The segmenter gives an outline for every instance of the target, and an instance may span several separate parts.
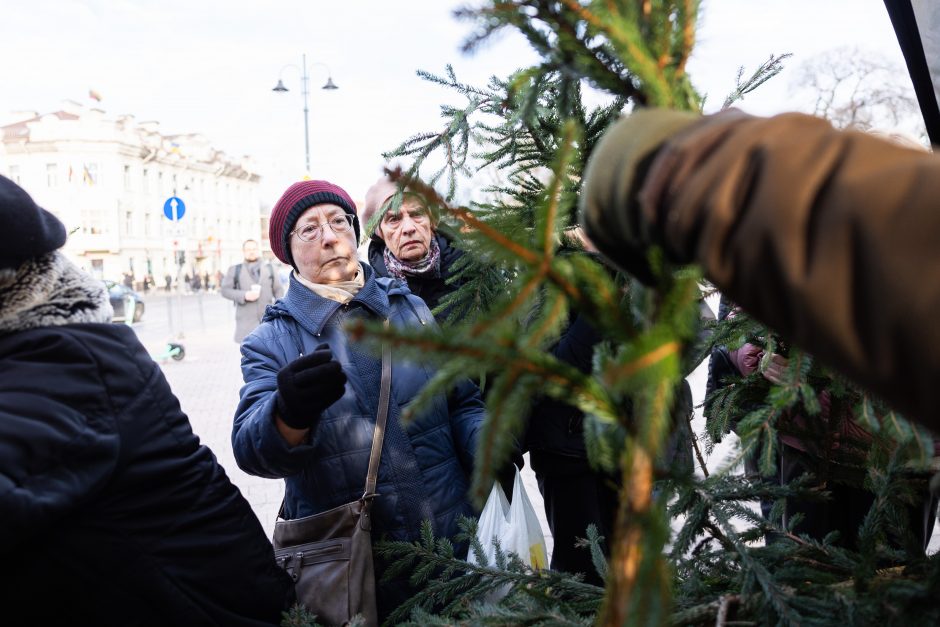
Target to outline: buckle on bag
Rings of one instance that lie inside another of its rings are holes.
[[[303,567],[303,552],[296,552],[298,553],[282,555],[276,558],[276,562],[280,568],[284,569],[285,571],[292,579],[296,583],[298,580]],[[292,565],[296,560],[296,566]]]

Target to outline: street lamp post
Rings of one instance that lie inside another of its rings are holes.
[[[309,124],[308,120],[309,114],[308,100],[309,88],[308,89],[309,80],[308,67],[306,61],[306,55],[302,54],[302,67],[300,68],[290,64],[282,67],[277,85],[271,90],[277,92],[286,92],[290,90],[283,84],[282,77],[283,71],[289,67],[300,70],[302,83],[304,122],[305,156],[306,171],[309,176],[310,170]],[[339,87],[332,81],[331,72],[328,66],[323,63],[315,62],[309,66],[318,65],[327,68],[328,79],[321,89],[328,90],[335,90]]]

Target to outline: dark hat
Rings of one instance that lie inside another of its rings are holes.
[[[26,261],[53,251],[63,246],[66,240],[66,229],[62,222],[52,214],[36,204],[26,191],[7,178],[0,176],[0,243],[0,269],[17,268]]]
[[[321,180],[308,180],[292,184],[283,194],[276,204],[271,213],[269,225],[269,239],[271,248],[276,257],[283,262],[294,266],[293,259],[290,251],[289,236],[296,222],[305,210],[313,206],[324,204],[334,204],[342,208],[348,214],[353,216],[353,224],[357,244],[360,236],[360,228],[355,204],[347,192],[337,185]]]

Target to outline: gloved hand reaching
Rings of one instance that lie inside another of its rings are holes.
[[[690,169],[710,154],[746,114],[732,109],[704,117],[694,113],[660,109],[640,109],[627,116],[610,128],[593,151],[586,169],[580,202],[581,220],[588,236],[601,253],[644,282],[651,284],[653,277],[646,258],[650,245],[663,245],[670,261],[681,263],[691,263],[693,251],[686,249],[687,242],[668,241],[665,232],[676,215],[663,215],[677,179],[688,180]],[[690,136],[697,142],[693,150],[684,145]]]
[[[638,194],[652,159],[665,141],[701,119],[698,114],[657,109],[640,109],[624,118],[608,130],[595,148],[585,171],[585,179],[580,201],[581,221],[589,238],[600,251],[622,268],[646,282],[653,279],[646,260],[646,248],[651,242],[649,220],[642,215]]]
[[[310,429],[319,418],[322,412],[343,396],[347,378],[340,365],[333,357],[331,349],[325,343],[320,345],[312,353],[302,356],[281,369],[277,376],[278,385],[276,399],[278,415],[285,424],[294,429]]]

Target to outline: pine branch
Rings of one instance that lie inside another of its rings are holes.
[[[391,614],[387,622],[396,624],[408,616],[421,616],[420,612],[413,614],[416,609],[427,611],[435,607],[442,608],[440,615],[459,617],[473,610],[472,606],[493,592],[504,591],[505,595],[500,605],[511,608],[522,598],[534,608],[544,611],[563,603],[567,610],[567,616],[587,617],[595,612],[603,594],[603,589],[581,581],[579,577],[545,570],[535,571],[523,564],[515,554],[506,555],[497,547],[497,566],[480,566],[454,557],[451,544],[446,538],[435,539],[427,521],[422,526],[422,539],[415,542],[381,542],[376,544],[376,555],[392,562],[396,573],[412,571],[421,574],[421,578],[413,577],[413,581],[424,585],[415,595]],[[475,537],[476,529],[475,521],[462,518],[460,525],[465,537]]]
[[[792,52],[776,56],[771,54],[767,60],[759,66],[747,79],[742,81],[744,66],[739,67],[736,78],[736,87],[725,99],[721,108],[726,109],[749,93],[753,91],[778,74],[784,69],[784,61],[792,56]]]

